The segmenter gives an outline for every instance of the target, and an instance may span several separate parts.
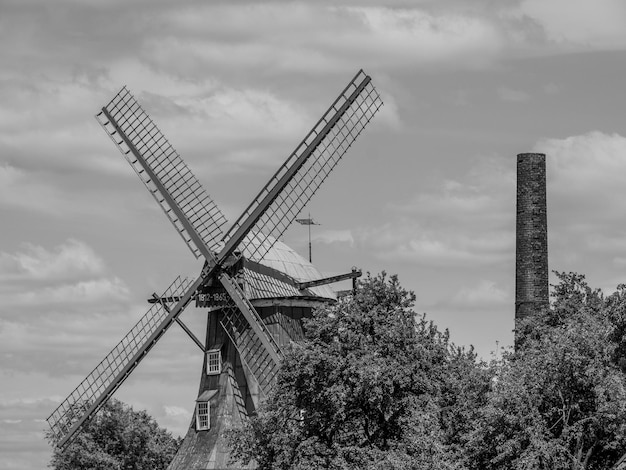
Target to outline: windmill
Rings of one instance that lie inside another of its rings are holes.
[[[161,207],[196,258],[204,257],[203,269],[195,280],[177,277],[161,295],[153,294],[149,310],[47,419],[56,443],[62,449],[69,445],[83,426],[108,400],[173,323],[179,323],[205,355],[193,422],[171,468],[211,468],[225,465],[228,452],[224,448],[222,429],[246,420],[272,388],[284,345],[303,336],[300,319],[310,313],[312,307],[332,300],[335,294],[326,284],[360,275],[357,271],[324,279],[314,267],[277,240],[301,211],[383,103],[368,76],[360,70],[233,225],[225,232],[225,217],[165,137],[125,87],[97,114],[96,118]],[[209,308],[206,339],[202,343],[178,317],[193,300],[197,307]]]

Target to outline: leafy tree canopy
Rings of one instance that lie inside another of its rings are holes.
[[[85,426],[64,452],[55,447],[50,467],[57,470],[165,470],[172,459],[181,443],[181,439],[173,437],[168,431],[159,427],[155,420],[144,411],[137,411],[117,400],[111,399],[103,407]],[[52,436],[48,433],[48,439],[52,442]]]
[[[256,461],[260,469],[330,468],[334,469],[383,468],[494,470],[626,470],[626,286],[622,285],[609,297],[588,286],[583,275],[557,273],[560,282],[554,286],[552,307],[518,325],[518,350],[505,352],[502,359],[488,364],[476,361],[474,352],[452,346],[446,333],[413,312],[414,295],[401,287],[396,277],[383,274],[363,280],[355,297],[316,312],[306,324],[306,341],[291,348],[280,370],[276,390],[247,425],[231,434],[234,453],[242,462]]]
[[[624,347],[625,291],[622,285],[615,294],[605,298],[600,291],[588,287],[583,275],[557,273],[560,283],[553,287],[554,306],[540,314],[524,321],[519,329],[520,341],[517,351],[506,356],[501,363],[492,365],[496,376],[486,405],[480,409],[474,428],[466,437],[465,462],[470,469],[614,469],[626,459],[626,379],[621,369]]]
[[[247,463],[254,458],[260,469],[301,469],[332,468],[337,469],[390,468],[441,469],[454,467],[448,445],[458,432],[447,433],[441,426],[443,401],[447,406],[449,419],[460,415],[455,381],[466,382],[474,370],[474,353],[457,349],[450,344],[447,332],[441,332],[423,318],[418,318],[412,308],[416,296],[400,286],[397,277],[383,274],[360,281],[356,296],[315,312],[313,318],[305,322],[306,341],[292,347],[282,364],[275,391],[247,426],[231,435],[234,454]]]

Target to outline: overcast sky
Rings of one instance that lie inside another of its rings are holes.
[[[196,275],[201,267],[92,116],[124,85],[128,85],[232,222],[360,67],[370,74],[386,104],[305,211],[323,225],[313,227],[313,260],[329,276],[359,266],[363,271],[397,273],[403,285],[417,293],[416,310],[450,331],[456,344],[473,345],[486,360],[497,346],[511,345],[514,312],[515,200],[515,154],[532,151],[547,152],[550,269],[585,273],[591,284],[609,292],[626,279],[626,52],[626,4],[621,0],[485,0],[295,2],[0,0],[0,415],[0,470],[44,468],[51,452],[43,439],[46,417],[147,310],[146,297],[163,290],[178,273]],[[202,359],[195,346],[175,325],[117,393],[117,397],[150,414],[176,434],[184,434],[193,408]],[[283,241],[307,256],[307,228],[295,225]],[[182,318],[201,333],[205,314],[191,309]]]

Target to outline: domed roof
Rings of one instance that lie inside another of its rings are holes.
[[[297,283],[310,281],[319,279],[323,277],[317,268],[284,243],[270,238],[252,236],[247,238],[242,250],[244,258],[244,288],[247,298],[252,299],[289,298],[317,300],[323,301],[336,300],[336,294],[329,285],[324,285],[301,290],[297,288]],[[260,243],[259,238],[275,243],[260,261],[255,253]]]

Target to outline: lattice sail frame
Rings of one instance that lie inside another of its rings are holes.
[[[96,117],[100,124],[111,138],[166,214],[196,258],[203,254],[201,243],[195,241],[176,213],[174,205],[169,202],[170,198],[178,206],[204,244],[212,251],[218,251],[223,226],[228,221],[176,151],[129,91],[124,87],[103,109]],[[160,188],[150,175],[151,170],[164,188]],[[128,141],[117,132],[117,125]],[[137,150],[140,155],[135,155],[131,147]]]
[[[129,362],[158,328],[169,313],[161,303],[155,303],[122,339],[55,410],[47,419],[49,425],[55,441],[60,441],[68,434],[84,414],[88,412],[90,416],[97,412],[106,400],[102,400],[100,405],[89,411],[96,399],[100,397],[113,383]],[[186,292],[193,283],[193,280],[177,277],[171,285],[167,288],[162,297],[179,297]],[[108,393],[109,396],[120,386],[123,381],[122,379],[115,384],[115,388]],[[174,305],[172,301],[169,306]]]
[[[248,257],[259,262],[295,219],[358,136],[383,104],[379,95],[371,82],[370,77],[360,70],[322,117],[243,213],[223,237],[223,241],[228,241],[273,190],[282,176],[290,170],[305,152],[311,153],[287,184],[276,196],[244,239],[243,245],[252,245],[257,247]],[[258,241],[250,243],[255,236]]]
[[[243,364],[248,370],[252,377],[256,382],[263,397],[267,396],[274,384],[279,365],[279,363],[275,362],[261,342],[259,337],[255,334],[239,308],[234,303],[230,303],[222,308],[223,315],[220,324],[228,336],[235,347]]]

